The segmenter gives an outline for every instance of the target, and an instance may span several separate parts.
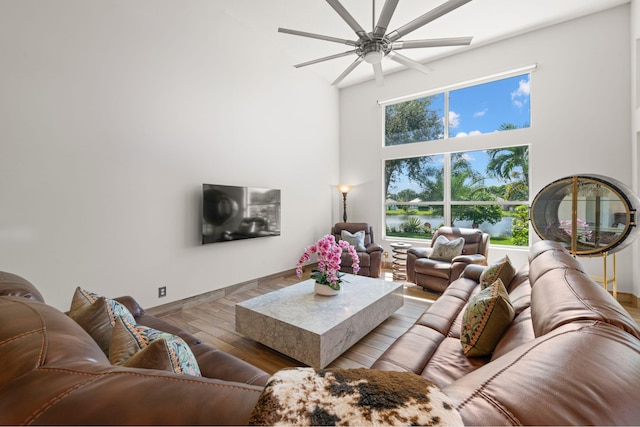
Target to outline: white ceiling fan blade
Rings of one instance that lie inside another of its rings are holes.
[[[352,46],[356,46],[356,42],[345,39],[328,36],[312,33],[295,30],[283,28],[278,28],[278,32],[294,35],[312,38],[333,42],[344,44]]]
[[[384,80],[382,68],[381,63],[376,63],[378,64],[373,64],[374,73],[376,82],[378,86],[383,86],[384,84]]]
[[[380,37],[384,36],[391,18],[394,12],[399,0],[386,0],[377,23],[374,29],[373,33],[374,37]]]
[[[298,64],[294,65],[295,68],[298,68],[318,63],[350,55],[354,54],[357,52],[354,50],[350,50],[352,51],[348,51],[313,60]]]
[[[357,34],[359,38],[369,38],[367,33],[344,7],[338,0],[326,0],[332,7],[342,18],[353,30]]]
[[[470,44],[473,38],[474,37],[457,37],[453,38],[447,38],[429,39],[392,42],[392,49],[401,49],[424,48],[433,47],[456,46],[465,46]]]
[[[411,68],[415,70],[419,71],[425,74],[429,74],[432,70],[431,68],[413,60],[396,52],[392,51],[388,53],[387,57],[394,61]]]
[[[442,16],[446,14],[471,1],[472,0],[450,0],[441,5],[397,29],[388,34],[387,36],[390,41],[395,41],[407,34]]]
[[[343,73],[338,76],[331,85],[336,86],[351,72],[361,63],[365,60],[361,57],[359,57],[343,71]]]

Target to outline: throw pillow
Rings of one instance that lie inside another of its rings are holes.
[[[261,394],[249,420],[249,425],[315,425],[319,426],[328,425],[404,425],[463,425],[462,420],[452,400],[430,381],[412,372],[398,372],[367,369],[344,369],[334,368],[317,370],[310,368],[288,368],[276,372],[270,379]]]
[[[434,244],[432,253],[428,256],[431,259],[444,261],[451,262],[453,258],[462,254],[463,249],[465,241],[463,237],[456,238],[450,241],[444,236],[440,235],[436,240]]]
[[[195,357],[188,344],[178,336],[141,325],[134,325],[123,319],[118,319],[111,338],[110,344],[109,359],[112,364],[140,368],[165,370],[176,373],[197,376],[202,376]]]
[[[355,248],[356,252],[362,252],[366,251],[364,244],[365,233],[364,229],[353,234],[346,230],[341,230],[341,238],[346,241]]]
[[[461,343],[465,356],[470,357],[488,356],[492,353],[499,340],[514,318],[514,311],[507,292],[500,278],[498,280],[471,298],[464,313],[461,331]]]
[[[501,279],[502,283],[506,286],[510,284],[516,273],[516,270],[510,261],[508,255],[506,255],[497,262],[493,264],[483,271],[480,277],[481,288],[484,289],[494,283],[497,279]]]
[[[107,356],[109,351],[109,344],[115,323],[117,318],[123,318],[131,323],[135,323],[135,319],[125,306],[114,300],[100,296],[94,293],[89,292],[78,287],[75,291],[69,316],[84,329],[93,338]]]
[[[68,314],[72,317],[82,311],[88,307],[92,304],[96,302],[100,295],[83,289],[79,287],[77,287],[72,298],[71,306]]]

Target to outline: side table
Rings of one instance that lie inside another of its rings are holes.
[[[406,280],[407,278],[406,266],[407,256],[407,251],[411,248],[411,244],[400,242],[390,244],[392,248],[392,254],[393,258],[392,267],[393,280]]]

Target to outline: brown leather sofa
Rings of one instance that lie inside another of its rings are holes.
[[[371,277],[379,277],[381,272],[381,263],[383,251],[383,247],[375,242],[374,238],[373,227],[367,223],[359,223],[344,222],[340,223],[336,223],[332,228],[331,232],[337,240],[340,240],[342,231],[345,230],[352,234],[361,231],[365,231],[364,242],[364,251],[356,249],[360,263],[360,268],[359,275]],[[351,260],[348,253],[343,253],[342,256],[340,272],[352,273]]]
[[[528,265],[521,268],[507,286],[515,317],[490,356],[475,359],[464,356],[460,340],[462,317],[468,300],[479,292],[479,279],[485,267],[470,264],[459,279],[455,280],[407,332],[400,336],[373,365],[373,369],[413,372],[431,380],[453,399],[465,425],[640,425],[640,328],[619,304],[602,287],[591,280],[580,264],[557,243],[542,241],[531,247]],[[202,344],[188,333],[147,314],[129,298],[120,299],[140,321],[156,328],[178,333],[190,344],[206,378],[187,377],[165,372],[111,366],[96,343],[68,316],[42,302],[42,297],[34,287],[19,277],[0,272],[0,404],[0,424],[103,424],[148,424],[213,425],[246,423],[268,375],[250,365]]]
[[[433,381],[454,400],[465,425],[640,425],[640,329],[619,303],[600,285],[591,280],[580,263],[555,242],[541,241],[530,249],[529,264],[521,268],[506,286],[516,316],[489,357],[469,358],[464,356],[460,340],[462,319],[468,299],[479,292],[479,278],[485,267],[470,264],[459,279],[455,280],[406,333],[399,337],[385,353],[373,364],[373,368],[396,371],[411,371]]]
[[[195,355],[203,377],[174,374],[165,371],[112,366],[94,340],[67,315],[43,302],[42,296],[33,285],[21,277],[0,271],[0,424],[9,425],[29,424],[56,425],[213,425],[246,424],[254,406],[269,377],[267,373],[233,356],[206,345],[183,329],[148,314],[130,297],[118,298],[120,302],[126,305],[140,324],[178,335],[186,341]]]
[[[474,264],[487,265],[490,236],[478,229],[453,227],[444,226],[438,229],[434,234],[429,248],[410,248],[407,252],[407,280],[420,286],[427,290],[438,292],[443,292],[451,282],[459,277],[468,264]],[[446,261],[430,258],[436,241],[439,236],[444,236],[450,241],[460,237],[464,238],[464,244],[462,254],[455,257],[450,261]]]

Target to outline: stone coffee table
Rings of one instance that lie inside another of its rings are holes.
[[[292,358],[314,368],[324,368],[386,319],[403,305],[402,284],[369,277],[348,275],[344,275],[341,293],[335,296],[322,296],[314,294],[314,280],[307,280],[236,304],[236,331]]]

